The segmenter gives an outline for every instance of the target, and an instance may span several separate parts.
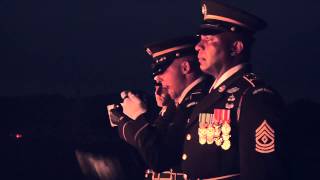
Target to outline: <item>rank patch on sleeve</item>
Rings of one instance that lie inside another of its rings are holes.
[[[267,122],[265,119],[261,124],[256,130],[255,140],[256,142],[255,150],[258,152],[263,153],[270,153],[275,151],[275,132]]]

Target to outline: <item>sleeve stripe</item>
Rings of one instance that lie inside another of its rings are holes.
[[[125,135],[125,129],[127,125],[130,121],[129,121],[125,123],[122,128],[122,135],[125,141],[127,141],[127,139]]]
[[[148,123],[146,124],[138,130],[134,137],[134,141],[136,141],[136,139],[138,136],[142,131],[144,129],[150,124]]]

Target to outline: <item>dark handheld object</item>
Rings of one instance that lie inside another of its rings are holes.
[[[118,126],[118,125],[123,117],[125,116],[122,109],[121,105],[115,104],[109,104],[111,105],[107,105],[107,109],[109,120],[111,127],[115,127]]]
[[[122,102],[107,105],[107,111],[111,127],[116,127],[126,115],[123,112],[122,106],[119,104],[124,101],[122,100],[128,97],[126,96],[125,95],[121,101]],[[153,113],[154,111],[155,103],[154,98],[147,93],[142,91],[137,90],[133,90],[132,93],[139,97],[142,101],[144,103],[147,105],[148,112],[149,112]]]

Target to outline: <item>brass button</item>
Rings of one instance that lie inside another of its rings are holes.
[[[190,135],[192,134],[187,134],[186,139],[190,141],[192,136]]]
[[[187,155],[185,154],[183,154],[182,157],[183,160],[186,160],[187,159]]]

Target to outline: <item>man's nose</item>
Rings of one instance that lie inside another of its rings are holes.
[[[159,75],[156,75],[154,78],[154,79],[156,82],[157,83],[161,83],[161,79]]]
[[[202,41],[199,41],[195,46],[195,50],[198,51],[201,49],[203,49]]]

